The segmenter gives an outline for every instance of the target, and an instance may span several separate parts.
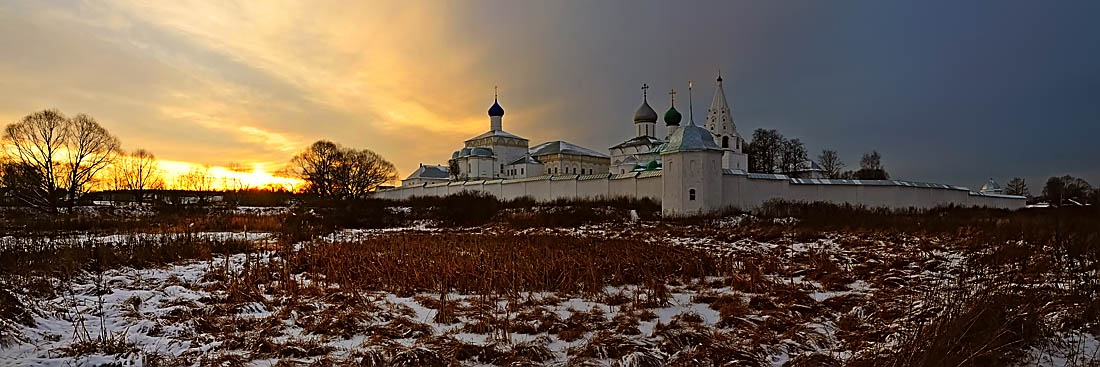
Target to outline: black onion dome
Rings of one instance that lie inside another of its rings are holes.
[[[499,104],[496,100],[494,100],[494,104],[490,107],[488,111],[488,115],[491,117],[500,117],[504,115],[504,110]]]
[[[658,116],[656,112],[650,107],[647,101],[643,101],[643,103],[636,111],[633,117],[633,121],[636,123],[653,123],[658,120]]]

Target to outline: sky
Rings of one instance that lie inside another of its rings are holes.
[[[57,108],[67,114],[88,113],[121,139],[125,149],[147,148],[177,172],[191,166],[250,167],[253,180],[270,179],[293,155],[320,138],[375,151],[394,163],[403,178],[421,164],[443,164],[464,140],[489,129],[487,111],[496,85],[505,111],[504,129],[537,143],[561,139],[600,151],[633,136],[632,116],[640,101],[640,85],[650,84],[650,103],[661,113],[668,107],[667,90],[677,88],[677,108],[684,112],[687,82],[695,81],[694,118],[701,123],[720,68],[737,129],[747,139],[756,128],[774,129],[804,142],[813,157],[823,149],[836,149],[849,167],[857,166],[860,154],[877,149],[893,178],[980,187],[989,177],[1004,183],[1014,176],[1024,177],[1036,194],[1048,176],[1070,174],[1100,185],[1100,63],[1100,2],[1092,1],[686,1],[376,1],[42,1],[0,0],[0,123],[11,123],[38,109]]]

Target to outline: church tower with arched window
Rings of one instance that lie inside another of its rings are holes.
[[[723,150],[722,167],[728,169],[748,170],[748,158],[744,152],[746,143],[737,130],[736,125],[732,118],[731,112],[724,93],[723,80],[719,71],[713,99],[708,111],[705,123],[706,129],[710,131],[714,138],[715,144]]]

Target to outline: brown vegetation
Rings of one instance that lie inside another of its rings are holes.
[[[525,202],[497,202],[474,219],[462,218],[460,209],[491,198],[468,194],[444,202],[420,198],[403,202],[362,201],[363,206],[315,203],[275,217],[208,212],[159,213],[150,217],[104,221],[125,234],[115,246],[87,245],[77,241],[1,249],[0,268],[7,293],[0,292],[0,317],[26,324],[34,311],[26,301],[50,296],[55,286],[49,279],[74,278],[112,268],[156,266],[185,259],[201,259],[212,263],[202,280],[209,299],[165,301],[160,307],[176,307],[156,322],[191,325],[194,343],[221,341],[215,355],[146,356],[170,366],[180,358],[232,365],[259,359],[376,365],[541,364],[556,358],[546,337],[578,344],[565,352],[568,365],[615,362],[620,365],[768,365],[771,354],[787,353],[790,365],[870,365],[881,366],[1000,365],[1026,360],[1035,351],[1054,350],[1056,334],[1100,331],[1100,236],[1096,211],[1060,209],[1012,212],[976,209],[889,212],[817,204],[807,205],[773,202],[730,226],[731,217],[702,217],[626,224],[629,209],[654,218],[654,206],[643,202],[559,202],[516,211]],[[281,234],[265,245],[203,237],[193,228],[233,230],[247,228]],[[405,226],[425,220],[444,228],[434,231],[372,232],[353,238],[333,232],[343,228]],[[124,339],[90,338],[70,347],[72,354],[108,351],[133,352]],[[656,314],[685,293],[713,314],[685,312],[670,319]],[[486,336],[487,343],[472,343],[438,331],[432,324],[455,325],[461,332]],[[334,355],[330,341],[367,338],[347,356]],[[385,296],[411,298],[432,313],[427,318]],[[40,236],[51,227],[25,222],[21,230]],[[558,313],[574,298],[599,303]],[[592,212],[592,218],[579,221],[559,217]],[[141,299],[126,303],[140,319]],[[252,308],[267,311],[262,317],[241,317]],[[152,239],[138,235],[143,228],[163,234]],[[53,223],[76,231],[80,222]],[[512,342],[514,335],[532,335],[528,342]],[[286,333],[287,324],[302,330],[301,335]],[[580,230],[576,223],[599,225]]]

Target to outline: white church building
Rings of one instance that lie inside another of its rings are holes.
[[[375,192],[376,198],[403,199],[416,196],[443,196],[466,191],[484,192],[504,200],[527,197],[542,201],[565,198],[588,199],[623,197],[647,198],[660,202],[665,215],[685,215],[714,211],[732,207],[749,210],[773,198],[799,202],[824,202],[874,207],[923,209],[949,205],[1017,209],[1025,206],[1025,198],[992,192],[976,192],[962,186],[899,180],[853,180],[798,178],[777,174],[748,173],[747,144],[738,131],[719,75],[716,81],[715,91],[702,126],[696,125],[692,115],[690,82],[687,122],[675,107],[675,91],[670,91],[669,107],[663,117],[666,133],[660,138],[657,131],[658,115],[648,103],[648,85],[643,85],[643,102],[633,115],[633,136],[609,148],[608,155],[562,141],[553,141],[530,147],[529,140],[502,130],[503,109],[496,98],[489,110],[490,130],[465,141],[464,147],[453,153],[447,167],[423,165],[402,182],[402,186]]]
[[[580,175],[602,173],[608,170],[609,157],[605,154],[564,141],[551,141],[531,147],[527,139],[503,130],[503,121],[504,111],[496,97],[488,112],[490,123],[489,131],[466,140],[463,148],[453,152],[444,170],[452,180],[465,182],[482,180],[511,179],[569,174]],[[419,169],[402,181],[402,187],[423,185],[427,182],[425,175],[433,173]]]

